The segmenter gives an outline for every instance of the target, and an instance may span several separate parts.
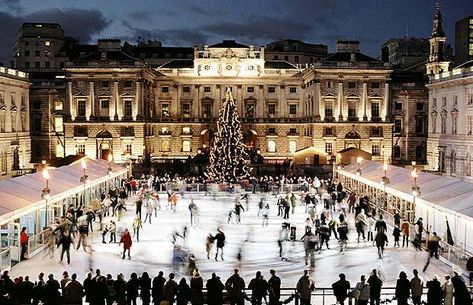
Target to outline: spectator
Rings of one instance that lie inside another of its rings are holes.
[[[152,293],[153,303],[159,305],[163,298],[163,290],[165,282],[162,271],[160,271],[158,275],[153,279],[152,286]]]
[[[207,292],[207,304],[210,305],[219,305],[223,304],[223,291],[225,287],[218,276],[217,277],[215,273],[212,273],[212,277],[208,280],[206,284]]]
[[[441,285],[439,281],[438,282],[438,277],[435,275],[432,280],[426,283],[426,287],[428,288],[427,297],[427,305],[440,305],[442,300],[442,294]]]
[[[74,272],[71,277],[71,280],[67,282],[63,290],[63,300],[64,304],[69,304],[80,305],[82,304],[83,296],[84,296],[83,287],[77,280],[77,276]]]
[[[143,273],[139,281],[140,292],[140,296],[142,301],[142,305],[149,305],[151,300],[151,280],[147,272],[143,272]]]
[[[310,305],[312,291],[316,288],[310,276],[309,275],[307,270],[304,270],[304,274],[298,281],[296,287],[296,289],[299,295],[300,299],[300,304],[303,305]]]
[[[243,278],[240,277],[238,269],[234,269],[234,274],[228,278],[225,284],[225,287],[227,291],[230,302],[231,305],[243,305],[244,303],[244,295],[245,297],[244,290],[246,285],[243,279]]]
[[[381,290],[383,282],[382,281],[379,277],[376,269],[373,269],[371,274],[368,280],[368,283],[370,287],[370,304],[373,305],[380,305]]]
[[[54,279],[54,278],[53,274],[49,274],[48,277],[48,281],[46,281],[45,286],[45,302],[43,303],[50,305],[59,305],[60,303],[60,298],[61,296],[59,291],[60,287],[60,285],[58,281]]]
[[[281,280],[277,275],[276,277],[276,273],[274,269],[271,269],[270,272],[271,276],[268,282],[269,301],[269,305],[279,305],[280,294]]]
[[[130,276],[129,280],[126,284],[126,294],[127,304],[131,304],[136,305],[136,300],[139,294],[138,295],[139,287],[139,282],[137,276],[137,275],[134,271]]]
[[[174,302],[178,289],[178,285],[174,280],[174,273],[170,273],[168,281],[165,283],[163,291],[163,299],[168,302],[168,305],[172,305]]]
[[[187,305],[191,298],[191,289],[187,283],[185,278],[184,277],[180,280],[177,291],[177,295],[176,299],[177,301],[177,305]]]
[[[350,284],[346,279],[346,277],[344,273],[340,273],[342,274],[339,274],[339,280],[336,282],[332,284],[333,293],[336,298],[337,302],[337,304],[344,305],[344,302],[348,296],[348,293],[350,289]]]
[[[203,305],[203,290],[202,292],[203,286],[203,280],[198,270],[196,268],[193,273],[193,276],[190,281],[191,295],[191,301],[192,305]]]
[[[411,285],[407,277],[406,273],[404,271],[400,272],[399,279],[397,280],[395,292],[395,296],[397,300],[398,305],[407,305],[410,294],[410,289]]]
[[[115,300],[116,302],[116,295],[115,282],[113,279],[111,274],[107,274],[107,276],[105,282],[106,288],[108,293],[107,294],[107,305],[112,305]]]
[[[365,281],[365,277],[363,274],[360,279],[360,282],[357,283],[354,290],[355,292],[355,298],[357,301],[357,305],[367,305],[370,298],[370,284]],[[380,232],[384,232],[382,231],[377,231]]]
[[[126,292],[127,286],[126,288],[126,283],[122,274],[120,274],[117,276],[117,280],[114,282],[114,286],[116,294],[115,299],[117,303],[117,305],[125,305],[126,301]]]
[[[414,276],[411,280],[410,284],[411,292],[411,296],[413,304],[414,305],[421,305],[421,298],[423,291],[423,284],[420,278],[419,278],[417,269],[414,269],[413,272]]]
[[[444,305],[453,305],[453,294],[454,294],[452,282],[451,283],[450,276],[448,275],[445,276],[445,281],[442,287],[442,291],[444,298]]]
[[[471,296],[467,287],[464,281],[463,280],[456,271],[454,271],[454,275],[451,280],[454,290],[455,305],[471,305]]]
[[[27,252],[28,246],[28,238],[29,240],[27,229],[26,227],[23,227],[20,234],[20,246],[21,248],[20,261],[26,260],[26,258],[25,256]]]
[[[251,296],[252,304],[255,305],[261,305],[262,303],[262,299],[265,298],[266,300],[266,295],[268,288],[268,283],[264,279],[262,276],[260,271],[257,271],[256,274],[255,278],[251,280],[248,286],[248,287],[252,292]]]

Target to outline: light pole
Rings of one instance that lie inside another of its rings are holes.
[[[42,199],[45,200],[45,217],[44,226],[46,229],[48,222],[48,201],[50,197],[49,181],[50,177],[48,169],[45,167],[44,166],[42,173],[43,177],[45,180],[45,188],[43,188],[41,196]]]
[[[126,164],[127,162],[126,166],[128,170],[128,179],[132,174],[132,168],[131,161],[131,157],[130,153],[127,153],[125,154]]]
[[[88,180],[88,176],[86,174],[87,165],[84,159],[82,159],[81,164],[81,166],[83,170],[83,174],[80,179],[80,182],[83,183],[83,205],[85,208],[86,194],[86,184]]]
[[[109,163],[108,168],[108,175],[111,176],[113,172],[112,167],[113,157],[112,153],[109,153],[108,158],[107,158]]]
[[[390,181],[388,177],[387,178],[388,164],[387,162],[384,162],[383,167],[384,175],[381,179],[381,185],[383,185],[384,190],[385,204],[385,208],[388,209],[388,201],[386,189],[386,185],[390,183]]]

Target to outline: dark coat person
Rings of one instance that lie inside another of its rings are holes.
[[[397,304],[400,305],[407,305],[408,303],[408,299],[410,296],[410,286],[411,286],[410,282],[407,278],[407,277],[406,273],[402,271],[399,276],[399,279],[397,280],[395,292],[395,296],[397,300]]]
[[[68,305],[66,304],[70,304],[81,305],[84,294],[83,287],[81,283],[76,280],[78,276],[74,273],[73,275],[72,273],[71,281],[68,282],[65,286],[63,293],[63,304]]]
[[[438,280],[436,276],[432,279],[433,280],[427,282],[426,286],[428,290],[427,295],[427,305],[440,305],[442,301],[442,293],[441,284]]]
[[[45,302],[43,303],[50,305],[59,305],[60,303],[60,298],[61,296],[59,291],[60,287],[60,285],[58,281],[54,279],[53,274],[49,274],[47,282],[46,280],[45,289]]]
[[[174,280],[174,273],[171,273],[167,282],[165,283],[163,291],[163,300],[168,301],[169,305],[173,305],[178,289],[178,285]]]
[[[176,299],[177,301],[177,305],[187,305],[191,298],[191,289],[189,285],[187,283],[185,278],[182,278],[179,283],[177,290],[177,295]]]
[[[139,280],[140,290],[140,295],[142,302],[143,305],[148,305],[150,304],[151,296],[151,280],[147,272],[144,272]]]
[[[373,269],[371,274],[367,282],[370,286],[370,304],[373,305],[378,305],[380,304],[381,290],[383,282],[382,281],[378,276],[378,273],[376,269]]]
[[[280,294],[281,288],[281,279],[277,276],[275,274],[275,270],[271,269],[270,272],[271,276],[268,282],[269,301],[269,305],[279,305]]]
[[[218,276],[217,277],[215,273],[212,273],[212,277],[208,280],[206,284],[207,292],[207,304],[210,305],[219,305],[223,304],[223,291],[225,287]]]
[[[152,296],[154,304],[158,304],[159,305],[163,298],[163,290],[165,282],[166,281],[163,276],[163,272],[161,270],[158,275],[153,279],[152,286]]]
[[[246,285],[243,279],[239,275],[239,271],[238,269],[234,269],[234,274],[226,280],[225,287],[229,296],[231,305],[243,305],[244,303],[244,297],[245,295],[244,290]]]
[[[136,304],[136,300],[139,295],[139,281],[136,273],[131,273],[130,278],[126,284],[126,295],[127,303],[130,304]]]
[[[116,292],[115,299],[118,305],[124,305],[126,302],[126,294],[127,284],[122,274],[117,275],[117,280],[114,282],[115,294]]]
[[[454,289],[454,304],[457,305],[471,305],[471,297],[467,287],[465,283],[461,277],[459,276],[457,272],[454,272],[454,276],[451,279]]]
[[[337,303],[344,305],[344,302],[348,296],[348,292],[350,291],[350,284],[346,279],[346,275],[342,273],[340,274],[339,275],[339,280],[336,282],[332,284],[332,287],[335,298],[336,296]]]
[[[268,288],[268,283],[263,278],[260,271],[257,271],[256,274],[255,278],[252,279],[249,284],[248,287],[252,292],[251,296],[252,304],[255,305],[261,305],[262,303],[262,299],[266,296]]]
[[[193,276],[190,281],[191,295],[191,301],[192,305],[202,305],[203,303],[203,280],[198,270],[196,269]]]

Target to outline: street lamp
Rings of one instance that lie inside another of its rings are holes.
[[[388,177],[387,178],[388,164],[386,161],[383,165],[384,176],[381,179],[381,184],[385,186],[386,185],[390,183],[390,181]]]
[[[81,166],[83,170],[83,174],[80,179],[80,182],[83,183],[83,191],[84,189],[83,196],[84,200],[83,202],[84,208],[85,206],[86,188],[86,184],[88,181],[88,177],[86,174],[87,165],[84,159],[82,159],[81,164]]]
[[[420,187],[418,186],[417,181],[418,175],[417,170],[418,169],[414,168],[411,173],[411,175],[413,178],[414,185],[413,185],[411,189],[412,190],[412,194],[414,197],[414,201],[416,196],[417,197],[421,195]]]
[[[128,176],[129,178],[132,174],[132,168],[131,155],[128,151],[125,155],[125,158],[127,163],[126,167],[128,170]]]
[[[48,219],[48,201],[50,197],[49,181],[50,177],[48,169],[45,167],[42,172],[43,177],[45,180],[45,186],[42,191],[41,197],[44,201],[45,199],[45,224],[45,228],[47,227]]]
[[[356,170],[358,176],[361,176],[362,174],[361,168],[360,167],[361,163],[363,160],[364,159],[360,156],[358,156],[356,162],[357,160],[357,167],[358,165],[357,172]]]
[[[111,152],[108,156],[108,158],[107,158],[109,163],[108,168],[108,175],[111,176],[113,171],[112,172],[112,167],[111,167],[113,160],[113,156]]]

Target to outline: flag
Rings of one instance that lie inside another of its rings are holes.
[[[454,243],[451,231],[448,220],[447,216],[446,218],[447,230],[447,242],[448,244],[453,246],[454,244]]]

